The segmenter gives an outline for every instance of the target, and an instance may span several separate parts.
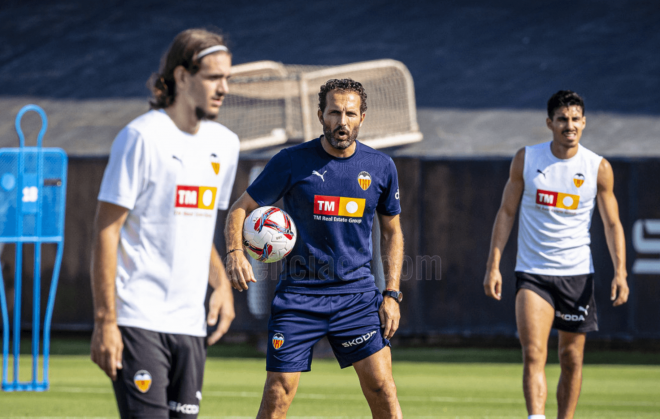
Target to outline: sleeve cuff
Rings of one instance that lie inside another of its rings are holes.
[[[398,215],[401,213],[401,209],[399,208],[400,209],[391,212],[385,211],[377,211],[379,214],[387,216],[393,216]]]
[[[126,208],[133,211],[134,205],[134,201],[129,198],[102,194],[98,196],[98,201],[106,202]]]
[[[271,205],[265,203],[261,198],[257,197],[254,196],[253,193],[251,193],[249,186],[248,189],[246,191],[249,196],[260,206],[258,207],[269,206]]]

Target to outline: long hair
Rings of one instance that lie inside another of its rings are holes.
[[[194,75],[200,68],[200,62],[196,57],[199,52],[207,48],[218,45],[225,45],[225,41],[222,35],[210,31],[205,29],[188,29],[178,34],[173,41],[167,52],[162,58],[159,72],[152,74],[147,84],[152,92],[153,96],[149,103],[152,109],[161,109],[169,107],[174,102],[176,94],[176,85],[174,77],[174,70],[179,66],[183,66],[190,74]]]

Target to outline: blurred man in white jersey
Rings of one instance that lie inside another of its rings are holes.
[[[529,418],[544,419],[547,386],[544,369],[547,357],[547,342],[552,327],[558,330],[561,373],[557,391],[558,419],[573,419],[581,388],[583,355],[587,332],[598,330],[596,311],[589,227],[596,202],[604,224],[607,243],[616,273],[611,284],[611,299],[615,307],[624,304],[628,298],[624,232],[619,217],[617,200],[613,192],[613,174],[610,162],[578,144],[586,123],[583,99],[573,91],[559,91],[550,98],[546,123],[553,136],[552,141],[523,148],[516,153],[510,168],[510,175],[494,225],[484,285],[486,296],[501,300],[502,280],[499,265],[502,253],[515,220],[516,211],[520,208],[517,264],[516,269],[516,321],[523,352],[523,386]]]
[[[128,124],[115,139],[99,193],[91,271],[95,322],[92,340],[92,359],[112,379],[121,418],[147,417],[152,418],[184,417],[194,418],[198,415],[207,344],[213,344],[227,331],[234,317],[233,295],[223,265],[213,244],[217,209],[227,209],[237,167],[239,140],[233,132],[213,121],[228,90],[227,82],[231,69],[231,56],[221,35],[204,30],[191,28],[177,35],[162,61],[160,72],[153,76],[151,110]],[[208,284],[213,288],[207,317],[203,308]],[[207,338],[206,324],[215,325],[220,321],[216,331]]]

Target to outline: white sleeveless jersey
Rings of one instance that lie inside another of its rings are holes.
[[[208,282],[210,257],[218,209],[227,209],[236,171],[240,144],[237,136],[221,124],[203,120],[197,133],[193,135],[180,131],[165,112],[152,110],[136,119],[120,132],[114,141],[98,199],[130,209],[121,231],[117,257],[116,296],[117,324],[165,333],[206,336],[204,302]]]
[[[524,159],[524,191],[520,205],[518,247],[516,271],[542,275],[565,276],[588,274],[593,272],[593,264],[590,248],[590,224],[596,201],[598,171],[602,157],[579,145],[577,155],[565,161],[556,157],[551,153],[551,141],[526,148]]]

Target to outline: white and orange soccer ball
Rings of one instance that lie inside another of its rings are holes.
[[[276,207],[269,206],[265,206],[256,209],[245,219],[243,230],[243,244],[248,254],[256,260],[266,263],[272,263],[280,260],[289,254],[294,247],[297,236],[297,231],[294,223],[286,212]]]

